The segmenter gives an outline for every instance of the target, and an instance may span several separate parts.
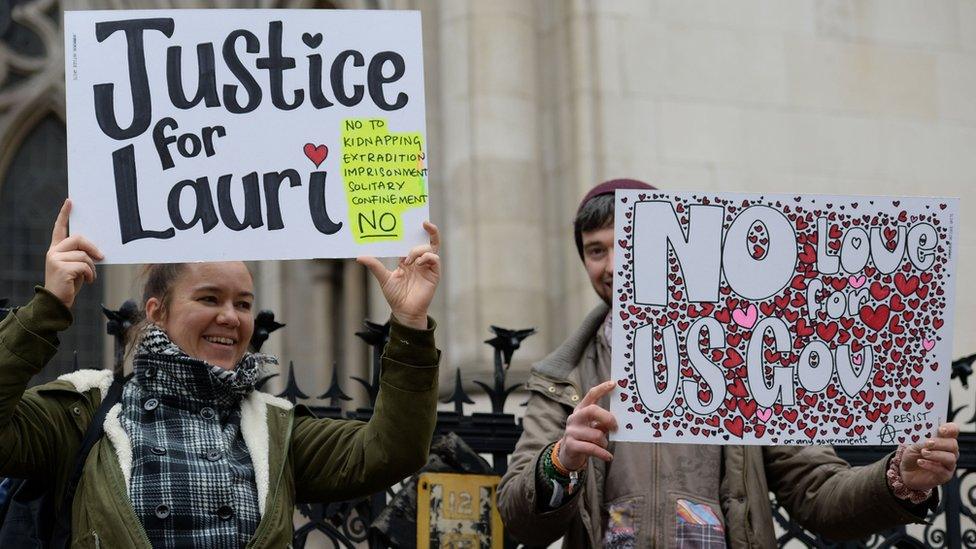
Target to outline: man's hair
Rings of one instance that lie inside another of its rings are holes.
[[[613,226],[615,202],[613,193],[597,195],[584,203],[578,211],[574,221],[574,236],[580,258],[584,259],[582,233],[593,231]]]

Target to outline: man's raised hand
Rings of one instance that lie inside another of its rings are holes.
[[[607,433],[617,430],[617,422],[611,413],[597,404],[601,399],[612,392],[616,383],[612,379],[590,389],[567,419],[565,433],[559,445],[559,461],[562,466],[570,470],[580,470],[586,466],[588,458],[592,456],[608,462],[612,460],[612,456],[607,449],[608,444]]]

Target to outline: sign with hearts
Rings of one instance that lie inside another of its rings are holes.
[[[429,216],[421,24],[419,12],[330,10],[168,10],[164,11],[70,11],[65,13],[65,43],[69,194],[74,204],[70,221],[72,234],[84,234],[104,252],[108,263],[327,258],[402,255],[428,239],[421,223]]]
[[[616,192],[614,284],[612,310],[612,374],[618,385],[610,408],[621,427],[611,438],[622,441],[773,445],[913,443],[926,438],[946,417],[952,347],[958,199],[830,196],[675,193],[629,190]]]

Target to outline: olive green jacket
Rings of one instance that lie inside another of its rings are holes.
[[[394,322],[382,363],[381,388],[370,422],[316,419],[307,408],[254,390],[241,404],[242,433],[254,463],[261,520],[248,548],[279,548],[291,546],[293,531],[293,515],[295,503],[336,501],[369,494],[395,483],[424,465],[435,425],[439,353],[433,343],[433,321],[429,330],[414,330]],[[112,379],[110,371],[81,370],[39,387],[26,389],[29,381],[57,351],[57,333],[71,325],[71,313],[51,294],[40,288],[30,304],[11,313],[0,325],[0,476],[49,479],[57,493],[62,494],[82,438]],[[127,437],[118,422],[118,405],[108,413],[104,435],[90,453],[74,499],[72,514],[72,547],[143,548],[151,547],[127,496],[132,456]]]
[[[777,548],[769,495],[771,491],[795,522],[815,532],[837,540],[862,537],[898,525],[921,521],[925,511],[920,505],[913,512],[890,492],[885,476],[888,458],[864,467],[851,467],[828,446],[753,446],[731,445],[723,447],[721,483],[718,498],[726,524],[726,538],[731,548]],[[523,422],[523,431],[498,490],[498,504],[507,532],[525,545],[546,546],[563,537],[563,548],[602,547],[604,519],[608,502],[603,498],[603,462],[589,459],[584,486],[560,507],[549,511],[540,503],[536,487],[536,468],[542,450],[563,435],[567,418],[583,395],[579,368],[595,366],[591,343],[608,310],[604,304],[589,314],[578,331],[553,353],[534,366],[526,387],[531,392]],[[640,524],[642,535],[639,546],[667,546],[674,538],[676,487],[659,478],[634,479],[635,483],[652,483],[656,500],[669,510],[664,516],[654,516],[654,524]],[[668,445],[648,445],[648,459],[668,459]]]

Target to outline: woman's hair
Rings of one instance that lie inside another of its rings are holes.
[[[149,264],[145,266],[142,276],[145,280],[143,291],[142,300],[139,306],[139,312],[138,321],[134,322],[127,331],[125,339],[125,362],[130,357],[132,353],[139,345],[144,328],[149,324],[145,308],[147,302],[151,297],[159,300],[161,305],[160,312],[165,315],[171,300],[173,287],[186,268],[186,263],[170,263],[168,264]]]
[[[165,315],[171,300],[173,287],[180,276],[186,269],[186,263],[169,263],[165,264],[150,264],[145,267],[143,275],[146,280],[143,289],[142,304],[143,316],[145,316],[145,305],[150,298],[156,298],[161,304],[161,313]]]

